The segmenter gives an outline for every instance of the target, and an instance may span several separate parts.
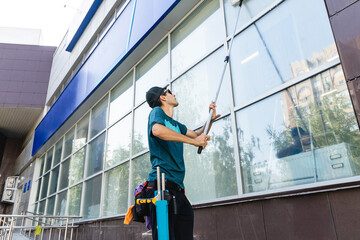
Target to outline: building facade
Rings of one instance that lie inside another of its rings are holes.
[[[356,204],[360,191],[358,187],[360,171],[359,92],[358,81],[360,61],[359,31],[356,22],[347,19],[359,18],[360,1],[286,0],[244,1],[234,38],[233,34],[238,8],[228,0],[181,1],[177,0],[155,1],[133,0],[94,0],[86,4],[54,55],[46,101],[46,113],[37,126],[27,147],[32,149],[32,156],[24,155],[19,160],[29,165],[16,172],[20,175],[26,172],[32,182],[28,199],[20,195],[19,205],[12,213],[24,210],[47,215],[81,215],[75,235],[77,239],[147,239],[145,225],[135,223],[124,225],[123,220],[128,208],[134,201],[133,190],[146,180],[150,167],[147,133],[147,116],[151,110],[145,100],[145,92],[151,87],[169,85],[180,104],[176,109],[174,117],[191,129],[199,129],[207,119],[208,105],[215,96],[223,62],[232,39],[233,45],[217,104],[221,117],[213,124],[210,134],[212,140],[200,156],[195,147],[185,145],[184,150],[186,169],[185,185],[187,194],[195,209],[194,239],[354,239],[358,236],[360,209]]]

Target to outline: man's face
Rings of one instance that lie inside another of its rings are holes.
[[[173,93],[168,89],[165,89],[162,95],[165,96],[166,101],[168,104],[173,106],[176,107],[180,104],[177,102],[175,94],[171,94]]]

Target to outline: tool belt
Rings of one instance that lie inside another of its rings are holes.
[[[184,189],[183,189],[177,184],[167,179],[165,179],[165,188],[169,190],[172,190],[180,192],[184,192]],[[156,181],[152,181],[148,182],[147,187],[147,188],[151,188],[152,189],[157,190],[157,181],[155,180]]]

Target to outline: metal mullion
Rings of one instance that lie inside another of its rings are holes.
[[[53,216],[56,216],[56,209],[58,201],[58,197],[59,199],[58,194],[56,191],[54,195],[55,195],[54,207],[53,212]]]
[[[46,198],[48,196],[50,188],[51,178],[51,170],[49,170],[47,174],[49,174],[49,179],[46,193]]]
[[[239,145],[237,128],[236,121],[236,115],[234,111],[234,108],[232,108],[231,115],[231,123],[233,131],[233,140],[235,159],[236,176],[237,180],[237,185],[238,195],[241,196],[244,192],[242,180],[242,175],[241,166],[240,161],[241,163],[241,158],[239,150]]]
[[[88,144],[93,141],[98,137],[103,134],[106,130],[106,126],[105,128],[95,135],[88,141],[87,140],[87,144]],[[86,145],[85,143],[84,147]],[[81,146],[80,150],[82,148]]]
[[[41,199],[41,195],[44,179],[43,181],[43,176],[41,179],[41,182],[39,190],[39,195],[37,200],[39,203]]]
[[[231,107],[230,114],[231,126],[233,134],[233,145],[234,157],[236,173],[237,185],[238,195],[241,195],[243,193],[242,178],[240,162],[239,144],[237,136],[236,117],[234,110],[235,102],[235,98],[234,94],[232,81],[231,66],[231,57],[229,62],[227,64],[227,72],[229,77],[229,81],[231,94]],[[229,48],[228,43],[227,36],[227,32],[226,15],[224,5],[222,0],[220,0],[220,8],[222,9],[223,17],[223,24],[225,28],[225,39],[223,44],[226,51],[227,53]],[[229,55],[231,54],[230,52]]]
[[[54,169],[60,165],[62,163],[60,162],[58,163],[53,167]]]
[[[117,167],[118,167],[123,164],[129,161],[130,161],[130,157],[127,158],[112,166],[105,169],[104,170],[105,174],[106,173],[112,170]]]
[[[250,100],[245,103],[238,106],[233,110],[238,111],[247,107],[262,100],[267,98],[280,92],[284,90],[310,78],[317,75],[318,74],[328,70],[337,65],[341,63],[340,62],[339,58],[325,64],[306,73],[305,74],[288,81],[262,94],[261,95]]]
[[[79,183],[83,181],[83,182],[88,181],[102,174],[102,171],[100,171],[98,172],[93,174],[89,176],[78,182]],[[78,184],[73,184],[76,185]]]
[[[103,206],[105,195],[104,197],[105,187],[105,173],[104,169],[101,173],[102,177],[101,178],[102,184],[101,182],[100,198],[100,202],[99,217],[101,218],[103,215]]]
[[[133,159],[134,159],[139,157],[149,152],[149,149],[145,149],[145,150],[139,152],[135,154],[130,158]]]
[[[51,186],[53,175],[53,173],[51,169],[49,174],[50,174],[49,180],[48,187],[47,197],[51,197],[49,196],[53,194],[50,194]],[[56,191],[55,192],[56,194]]]
[[[90,144],[89,142],[86,146],[85,159],[84,158],[85,163],[84,161],[83,175],[82,180],[81,180],[78,182],[83,181],[88,177],[86,177],[87,173],[86,175],[88,169],[89,153],[89,147],[90,149],[89,144]]]
[[[74,183],[73,183],[66,188],[63,189],[68,189],[69,190],[77,185],[81,184],[81,183],[85,181],[83,179],[78,181]]]
[[[242,198],[250,198],[262,197],[265,195],[272,195],[274,196],[264,197],[267,199],[275,198],[292,196],[297,195],[303,195],[313,193],[317,193],[333,191],[343,189],[356,188],[360,186],[358,185],[334,187],[330,186],[336,184],[352,183],[360,181],[360,176],[354,176],[345,179],[343,178],[318,182],[315,182],[307,184],[302,184],[286,187],[269,190],[249,193],[243,194]],[[329,187],[325,189],[316,189],[320,187]],[[295,191],[299,191],[294,193],[287,193],[289,192],[293,192]]]
[[[108,126],[108,130],[109,129],[111,128],[122,120],[127,117],[132,113],[132,110],[131,110],[125,114],[117,120],[112,123]]]
[[[84,208],[83,210],[84,204],[85,199],[84,201],[85,191],[85,182],[83,181],[79,184],[82,184],[81,199],[80,203],[80,207],[79,216],[83,216]]]
[[[43,175],[41,171],[40,173],[41,166],[40,164],[39,175],[39,177],[35,180],[37,180],[41,179]],[[39,158],[35,158],[35,160],[32,162],[35,162],[35,167],[36,165],[36,159],[40,159],[39,160],[42,158],[40,156]],[[43,168],[42,170],[44,170]]]
[[[103,100],[105,99],[109,92],[106,92],[104,96],[100,97],[100,99],[94,103],[92,107],[89,110],[89,124],[88,122],[89,126],[88,133],[88,139],[87,137],[88,141],[86,142],[89,142],[98,136],[106,129],[106,125],[104,129],[100,131],[101,132],[95,135],[91,138],[90,139],[91,133],[91,125],[92,115],[94,107],[98,104]],[[88,113],[84,114],[78,122],[82,120],[82,118]]]
[[[62,163],[64,159],[62,158],[64,158],[64,154],[65,142],[65,134],[60,138],[62,138],[61,142],[62,140],[62,147],[60,159],[60,163]]]
[[[81,221],[78,221],[78,223],[84,223],[97,221],[104,220],[109,220],[113,219],[120,218],[124,217],[126,214],[117,214],[115,215],[107,216],[95,218],[89,219],[85,219]]]
[[[172,86],[171,87],[172,73],[172,53],[171,49],[172,51],[171,40],[171,36],[169,32],[166,36],[167,37],[168,51],[168,56],[169,62],[168,60],[169,74],[169,82],[171,88]]]
[[[55,155],[56,143],[51,147],[53,147],[52,154],[52,158],[51,160],[50,171],[53,167],[54,157]]]
[[[111,91],[115,88],[116,88],[118,84],[126,78],[131,71],[133,71],[133,67],[131,68],[124,74],[123,75],[109,90],[110,97],[111,99]]]
[[[103,214],[103,207],[105,186],[105,168],[107,157],[108,139],[109,123],[110,109],[110,105],[111,95],[110,97],[111,92],[110,91],[107,93],[108,97],[108,106],[106,119],[105,138],[104,147],[103,166],[101,172],[102,178],[101,176],[101,180],[100,199],[100,203],[99,216],[100,218]],[[116,11],[115,13],[115,18],[116,16]]]
[[[132,113],[131,112],[132,116],[131,127],[132,128],[131,133],[130,155],[129,164],[129,170],[128,197],[128,208],[131,204],[131,196],[132,192],[131,188],[132,176],[132,166],[133,152],[134,134],[135,110],[135,102],[136,84],[136,69],[134,66],[133,71],[133,88],[134,92],[133,96]],[[140,104],[139,106],[141,106]]]
[[[68,186],[69,191],[70,193],[70,188],[77,185],[78,184],[82,184],[81,198],[80,205],[80,211],[79,216],[82,216],[83,212],[84,199],[85,191],[84,181],[86,170],[87,172],[88,159],[88,155],[89,149],[90,139],[89,139],[91,131],[91,123],[93,108],[90,109],[89,118],[88,136],[88,140],[87,142],[83,147],[78,150],[79,151],[85,147],[86,147],[84,163],[83,175],[82,179],[76,184],[71,185],[73,186]],[[102,98],[94,104],[94,106],[100,102],[103,98]],[[94,139],[98,136],[96,134],[93,139]],[[103,132],[101,131],[98,135],[99,135]],[[71,166],[71,165],[72,164],[68,165]],[[68,196],[70,196],[69,194]]]
[[[136,104],[133,108],[134,112],[136,110],[144,104],[146,103],[146,100],[141,101],[137,106]]]

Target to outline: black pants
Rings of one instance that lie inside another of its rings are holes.
[[[177,209],[177,215],[174,214],[174,205],[170,204],[168,208],[169,218],[169,230],[170,240],[193,240],[193,234],[194,216],[192,207],[190,203],[186,197],[183,191],[179,191],[171,189],[167,189],[171,194],[175,196]],[[151,204],[150,207],[150,214],[152,225],[152,236],[153,240],[158,240],[158,235],[156,217],[156,210],[155,205]],[[155,189],[148,189],[147,195],[154,196]]]

